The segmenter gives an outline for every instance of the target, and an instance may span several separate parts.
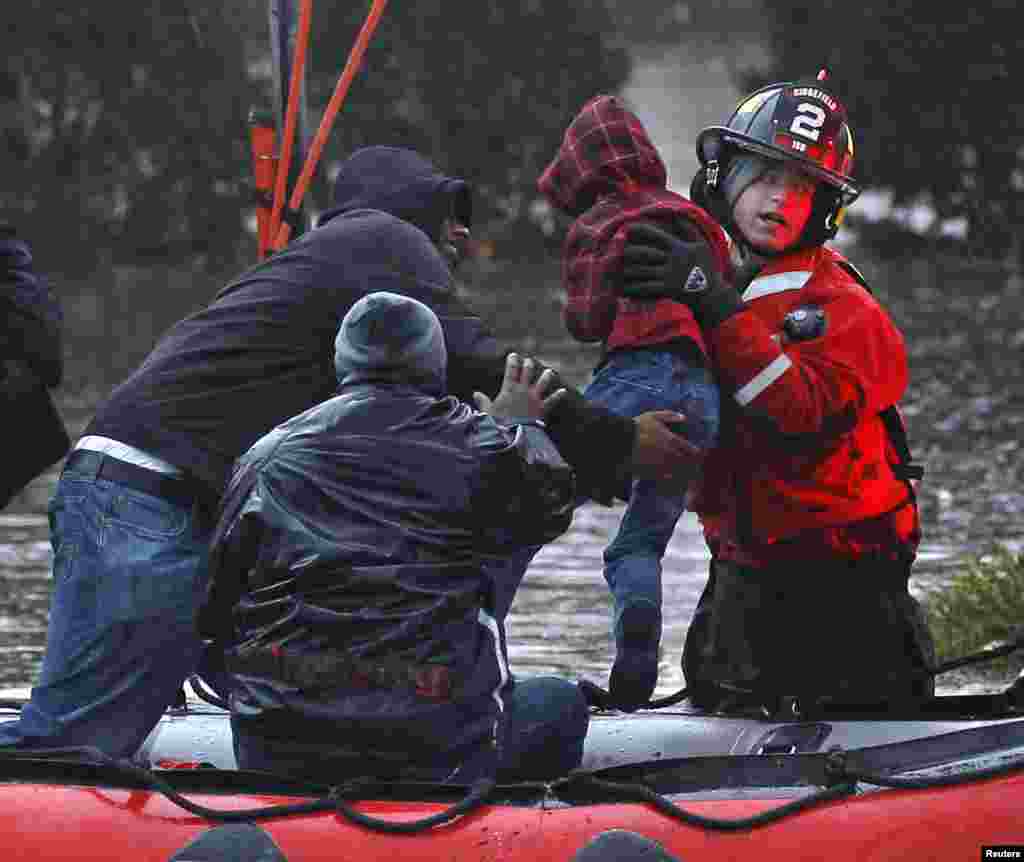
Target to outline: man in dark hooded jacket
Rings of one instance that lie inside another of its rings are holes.
[[[71,442],[48,390],[58,385],[63,378],[62,331],[62,309],[45,282],[35,274],[30,246],[19,236],[13,226],[0,222],[0,306],[4,320],[0,326],[0,410],[7,421],[19,424],[18,445],[5,445],[0,453],[0,508],[4,507],[29,482],[64,456]]]
[[[571,471],[538,422],[560,394],[545,395],[551,372],[536,381],[517,354],[509,354],[501,403],[477,396],[483,413],[445,393],[445,341],[437,316],[419,301],[389,292],[375,292],[358,301],[343,319],[335,344],[338,395],[278,426],[242,455],[226,492],[210,555],[211,599],[199,619],[207,635],[227,640],[227,668],[235,675],[230,700],[238,766],[283,774],[322,775],[333,781],[352,776],[466,782],[498,773],[504,781],[553,778],[579,765],[589,716],[587,704],[577,685],[551,676],[513,681],[508,670],[503,622],[494,615],[497,595],[485,562],[558,537],[570,524],[576,492]]]
[[[399,148],[373,147],[358,151],[344,163],[335,184],[334,205],[317,226],[227,285],[208,306],[171,327],[144,361],[103,403],[69,456],[51,506],[54,583],[46,650],[38,681],[18,720],[0,726],[0,745],[43,746],[93,745],[114,756],[131,756],[199,664],[204,648],[193,621],[206,588],[211,518],[235,459],[271,428],[333,395],[336,382],[331,360],[333,342],[343,315],[365,294],[383,290],[416,298],[434,310],[442,323],[449,359],[449,392],[465,399],[499,389],[505,355],[480,319],[457,299],[445,254],[453,257],[469,226],[469,191],[464,182],[443,175],[416,153]],[[689,467],[692,450],[662,422],[673,414],[649,414],[630,421],[588,404],[572,391],[548,416],[549,431],[586,494],[608,501],[628,473],[666,476]]]

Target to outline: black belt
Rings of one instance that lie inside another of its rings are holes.
[[[184,477],[162,473],[86,449],[75,449],[67,458],[64,469],[88,473],[98,479],[105,479],[184,506],[190,505],[207,495],[199,484]]]

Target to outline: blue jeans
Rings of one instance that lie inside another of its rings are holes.
[[[208,533],[195,526],[192,509],[68,467],[61,476],[49,509],[53,563],[53,585],[46,649],[39,678],[17,721],[0,725],[0,744],[39,747],[95,746],[111,756],[130,757],[176,698],[185,679],[196,670],[204,646],[195,628],[195,615],[206,589]]]
[[[515,682],[505,698],[505,714],[501,746],[497,755],[489,741],[462,755],[461,762],[445,762],[392,769],[382,774],[380,762],[349,757],[331,760],[328,747],[302,740],[301,720],[297,722],[292,735],[287,739],[267,737],[253,731],[255,724],[232,717],[234,749],[239,768],[336,782],[358,776],[377,777],[395,780],[470,783],[478,778],[496,774],[500,782],[554,779],[579,766],[582,760],[585,736],[589,725],[589,707],[577,684],[557,677],[537,677]]]
[[[673,410],[687,416],[679,431],[691,442],[702,449],[710,448],[718,436],[720,403],[718,388],[709,369],[694,363],[683,354],[667,349],[645,348],[613,351],[595,373],[584,394],[587,399],[603,405],[615,413],[631,417],[653,410]],[[651,480],[634,480],[627,507],[615,536],[604,552],[604,575],[614,599],[616,631],[624,609],[640,599],[661,608],[661,561],[675,526],[685,509],[688,484],[698,477],[696,473],[689,480],[671,488]]]

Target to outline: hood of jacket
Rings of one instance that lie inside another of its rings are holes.
[[[625,106],[621,99],[608,95],[598,95],[586,103],[566,130],[559,150],[538,180],[538,189],[552,205],[571,216],[578,216],[590,208],[602,196],[616,192],[627,193],[646,187],[666,188],[668,171],[637,115]]]
[[[447,355],[442,327],[435,313],[426,305],[413,298],[385,291],[379,291],[367,295],[355,303],[343,318],[335,342],[335,368],[340,388],[366,382],[406,383],[438,397],[445,394]]]
[[[318,226],[341,214],[355,210],[368,209],[383,211],[420,228],[434,241],[439,237],[443,219],[452,215],[468,228],[472,224],[472,190],[467,181],[442,174],[431,162],[415,151],[397,147],[373,146],[357,150],[342,164],[332,186],[331,208],[325,211],[318,220]]]

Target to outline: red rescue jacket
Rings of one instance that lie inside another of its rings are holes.
[[[773,259],[744,291],[745,308],[707,335],[723,394],[723,439],[707,460],[697,508],[711,551],[721,558],[756,567],[783,560],[855,559],[870,552],[892,557],[914,554],[920,537],[918,514],[910,481],[897,475],[900,456],[880,414],[898,403],[909,381],[904,338],[885,310],[851,272],[844,258],[830,248],[819,247]]]

